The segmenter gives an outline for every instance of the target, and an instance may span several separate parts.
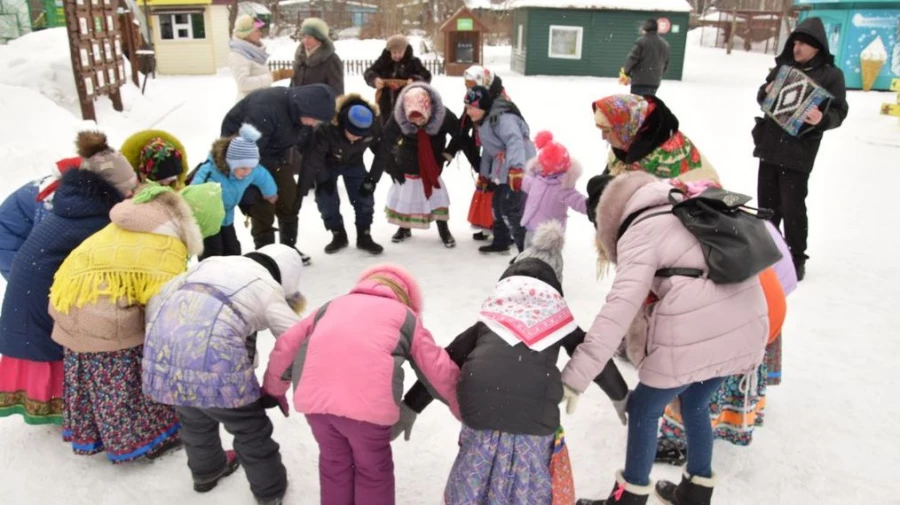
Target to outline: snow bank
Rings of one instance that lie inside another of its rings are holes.
[[[38,31],[11,41],[5,46],[0,46],[0,68],[5,69],[0,75],[0,83],[9,85],[26,87],[39,92],[58,105],[75,114],[79,113],[78,97],[73,74],[67,36],[65,28],[55,28]]]

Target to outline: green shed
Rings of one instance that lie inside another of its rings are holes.
[[[510,7],[512,11],[512,42],[511,69],[525,75],[570,75],[608,77],[617,77],[635,41],[640,35],[640,27],[649,18],[658,19],[659,32],[671,46],[670,64],[664,79],[681,80],[691,7],[687,0],[512,0]]]

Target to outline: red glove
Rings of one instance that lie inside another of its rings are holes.
[[[524,171],[520,168],[510,168],[508,172],[508,183],[511,189],[516,192],[521,191],[522,184],[524,176]]]

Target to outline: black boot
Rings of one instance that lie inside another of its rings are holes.
[[[361,250],[368,252],[374,255],[382,254],[384,248],[373,240],[370,234],[370,230],[368,226],[357,227],[357,236],[356,247]]]
[[[640,486],[628,483],[624,478],[621,471],[616,472],[616,483],[610,493],[608,498],[604,500],[578,499],[575,505],[645,505],[649,497],[651,486]]]
[[[657,445],[657,450],[655,458],[655,462],[677,466],[683,466],[686,462],[686,444],[682,442],[673,440],[669,438],[661,436],[658,440]]]
[[[259,249],[267,245],[275,243],[275,231],[273,230],[253,235],[253,238],[255,249]]]
[[[279,242],[282,244],[287,245],[296,249],[296,243],[298,232],[298,224],[297,220],[283,221],[279,220]],[[311,265],[311,258],[298,249],[298,252],[304,265]]]
[[[476,241],[486,241],[491,239],[491,232],[480,231],[478,232],[473,234],[472,238]]]
[[[333,254],[348,246],[349,242],[347,234],[345,229],[342,227],[332,231],[333,235],[333,238],[331,242],[325,246],[324,251],[327,254]]]
[[[504,255],[509,254],[510,248],[509,244],[504,246],[497,243],[498,242],[494,242],[488,245],[479,247],[479,252],[485,254],[490,254],[495,253]]]
[[[229,450],[225,451],[226,457],[226,464],[224,468],[215,475],[201,480],[194,479],[194,490],[199,493],[205,493],[210,491],[215,488],[220,480],[230,475],[236,471],[240,465],[240,463],[234,450]]]
[[[793,256],[793,263],[795,267],[796,274],[798,282],[803,280],[805,276],[805,264],[806,258],[805,254],[800,256]]]
[[[398,243],[410,238],[411,238],[411,230],[408,228],[400,227],[397,232],[393,235],[391,239],[393,243]]]
[[[696,476],[691,477],[685,472],[682,477],[681,483],[677,486],[671,482],[663,480],[658,482],[655,487],[655,492],[658,498],[668,505],[710,505],[715,481],[715,477],[707,478]]]
[[[449,229],[448,222],[446,221],[436,221],[437,226],[441,240],[446,248],[453,248],[456,246],[456,242]]]

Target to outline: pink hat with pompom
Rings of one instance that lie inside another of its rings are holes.
[[[567,149],[561,144],[555,141],[551,132],[545,130],[538,133],[534,142],[539,151],[537,156],[538,160],[540,174],[545,177],[566,173],[571,166],[571,160]]]

